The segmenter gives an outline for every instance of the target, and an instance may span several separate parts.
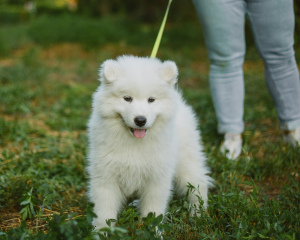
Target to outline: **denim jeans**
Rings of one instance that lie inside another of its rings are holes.
[[[210,63],[210,70],[209,77],[211,92],[218,121],[218,131],[221,133],[231,132],[236,133],[242,133],[244,129],[244,123],[243,119],[244,109],[244,89],[243,66],[245,51],[245,36],[244,32],[245,20],[246,15],[250,22],[256,46],[264,62],[265,70],[265,77],[268,89],[274,101],[280,123],[281,129],[288,130],[293,130],[300,126],[300,86],[299,73],[295,59],[293,46],[294,44],[294,37],[295,19],[293,7],[293,0],[193,0],[196,9],[203,29],[206,45],[209,53]]]

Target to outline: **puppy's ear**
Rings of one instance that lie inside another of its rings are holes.
[[[161,70],[161,74],[162,78],[168,82],[169,84],[173,85],[177,82],[178,70],[177,66],[176,66],[175,62],[171,61],[164,61],[162,64]]]
[[[106,60],[101,66],[99,72],[100,79],[99,80],[104,83],[110,83],[118,79],[118,78],[121,74],[121,70],[120,66],[118,62],[114,60]]]

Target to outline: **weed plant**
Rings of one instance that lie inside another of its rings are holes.
[[[244,143],[243,152],[238,161],[229,161],[218,152],[223,137],[217,134],[217,123],[208,86],[208,60],[199,25],[168,26],[158,55],[163,59],[172,59],[178,64],[180,75],[179,86],[188,102],[192,105],[198,116],[204,145],[215,186],[209,193],[209,208],[205,211],[201,208],[201,218],[190,215],[190,207],[185,199],[172,198],[164,218],[150,214],[141,221],[137,209],[130,204],[120,212],[115,227],[109,227],[98,233],[92,230],[93,207],[86,198],[86,186],[87,178],[85,170],[87,139],[85,129],[91,109],[91,96],[98,85],[97,72],[100,63],[121,54],[134,54],[144,56],[150,54],[157,30],[156,26],[150,26],[125,22],[118,19],[107,18],[98,20],[65,15],[53,17],[45,16],[25,25],[10,26],[0,30],[0,39],[5,39],[6,44],[0,51],[5,51],[6,55],[1,55],[0,62],[0,239],[96,239],[159,239],[161,235],[165,239],[300,239],[300,222],[299,163],[300,149],[283,144],[275,109],[264,82],[262,62],[257,53],[251,46],[245,62],[245,83],[246,87],[245,110],[246,129],[243,135]],[[186,34],[179,34],[180,28],[185,29]],[[299,47],[296,46],[296,54],[299,59]],[[108,220],[110,226],[116,220]],[[19,42],[13,39],[18,36]]]

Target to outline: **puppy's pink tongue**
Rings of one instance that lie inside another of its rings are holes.
[[[146,132],[146,130],[144,129],[134,129],[133,133],[135,137],[139,138],[143,138],[145,136]]]

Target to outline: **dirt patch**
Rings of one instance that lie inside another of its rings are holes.
[[[31,219],[26,220],[26,225],[33,231],[39,231],[41,230],[46,231],[46,219],[48,218],[52,219],[54,213],[55,214],[59,215],[60,214],[59,210],[52,211],[42,206],[38,206],[40,210],[41,208],[42,214],[38,219],[36,217]],[[15,228],[20,227],[22,219],[22,218],[19,212],[7,213],[1,213],[0,211],[0,230],[6,232],[10,230],[11,228]],[[73,212],[78,216],[73,217],[76,218],[81,217],[83,211],[76,207],[72,207],[74,208],[70,208],[68,211],[62,212],[65,214],[69,214]],[[66,219],[67,222],[71,219]]]
[[[44,60],[51,60],[59,58],[59,59],[70,60],[76,58],[86,59],[90,57],[90,53],[89,53],[82,48],[79,44],[65,43],[61,43],[63,44],[58,44],[50,47],[43,50],[42,55],[41,55]]]

